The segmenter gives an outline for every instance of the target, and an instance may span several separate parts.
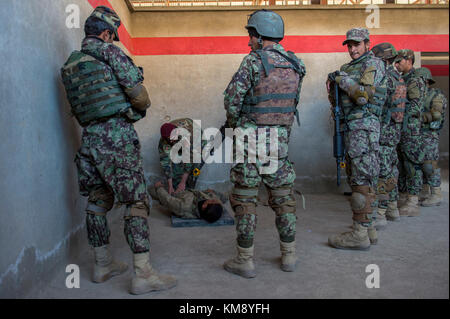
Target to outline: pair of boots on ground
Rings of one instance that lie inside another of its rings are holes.
[[[154,270],[149,261],[149,252],[133,254],[133,262],[135,274],[132,280],[130,294],[142,294],[154,291],[165,290],[176,286],[177,282],[176,278],[172,276],[160,274]],[[109,250],[107,245],[99,247],[94,247],[95,261],[92,281],[98,283],[102,283],[114,276],[124,273],[128,268],[127,264],[114,260]]]
[[[225,270],[234,274],[241,276],[245,278],[252,278],[256,276],[255,267],[253,259],[254,253],[254,246],[246,248],[242,247],[237,244],[237,256],[225,262],[223,266]],[[287,243],[280,240],[281,262],[280,269],[286,272],[294,272],[297,260],[295,250],[295,241]]]
[[[422,189],[419,195],[413,195],[405,193],[400,193],[398,202],[399,206],[399,210],[400,216],[404,216],[413,217],[420,215],[420,209],[419,205],[424,207],[428,207],[439,206],[443,199],[440,187],[432,187],[428,184],[424,184]]]

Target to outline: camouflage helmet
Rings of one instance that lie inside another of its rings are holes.
[[[415,74],[421,77],[426,81],[427,81],[431,84],[434,84],[435,82],[432,77],[431,71],[427,68],[425,67],[421,67],[416,69],[415,70]]]
[[[280,39],[284,38],[284,24],[283,20],[279,14],[269,10],[264,9],[253,12],[249,17],[247,24],[245,27],[246,29],[253,28],[257,31],[258,34],[264,37],[275,38]]]
[[[369,36],[369,32],[368,29],[364,28],[354,28],[347,31],[346,35],[346,39],[342,44],[342,45],[346,45],[349,41],[352,41],[361,42],[365,40],[370,40]]]
[[[375,56],[384,60],[388,60],[396,57],[397,56],[397,52],[395,48],[391,43],[385,42],[383,43],[378,44],[371,49]]]
[[[108,7],[104,6],[97,6],[92,13],[88,18],[86,22],[88,23],[88,21],[92,21],[91,17],[92,18],[96,18],[104,22],[110,26],[114,32],[115,36],[115,41],[120,41],[119,38],[118,33],[118,29],[121,24],[121,22],[120,18],[116,13],[116,12]]]

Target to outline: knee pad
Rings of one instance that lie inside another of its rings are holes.
[[[86,208],[86,213],[102,216],[106,215],[106,213],[112,209],[114,205],[114,193],[109,189],[103,187],[90,192],[89,195],[88,204]]]
[[[376,195],[373,189],[370,186],[364,185],[362,186],[352,186],[351,206],[353,213],[353,220],[360,222],[364,222],[366,223],[371,221],[372,207],[372,203],[375,201]]]
[[[126,205],[126,211],[124,217],[126,219],[133,217],[140,217],[147,218],[149,215],[149,206],[147,202],[145,201],[139,201],[134,203]]]
[[[293,191],[292,187],[280,187],[282,188],[270,189],[268,187],[269,197],[269,203],[270,207],[274,210],[278,217],[279,216],[288,213],[296,213],[296,203],[295,199],[293,195]]]
[[[237,188],[235,187],[229,197],[230,203],[235,214],[235,216],[238,216],[246,214],[256,214],[256,201],[258,194],[258,188]],[[247,201],[251,199],[253,201]]]

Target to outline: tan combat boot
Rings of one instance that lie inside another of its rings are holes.
[[[296,262],[297,262],[296,253],[295,241],[289,243],[283,242],[280,240],[281,262],[281,270],[282,270],[286,272],[292,272],[295,270]]]
[[[404,192],[406,193],[400,192],[399,194],[399,198],[397,204],[398,204],[398,208],[399,208],[404,205],[407,200],[408,196],[408,193]]]
[[[357,222],[353,222],[353,231],[343,233],[339,235],[336,235],[329,237],[328,242],[332,247],[340,249],[361,250],[368,250],[371,244],[369,239],[368,232],[368,227],[366,227]]]
[[[422,190],[421,191],[419,195],[419,202],[423,201],[430,197],[431,196],[431,192],[430,185],[428,184],[423,184]]]
[[[375,227],[376,230],[381,230],[385,228],[387,224],[386,215],[386,213],[387,209],[379,207],[376,214],[376,218],[372,226]]]
[[[99,247],[94,247],[95,261],[92,279],[92,281],[97,283],[101,283],[106,281],[112,277],[124,273],[128,268],[127,264],[118,261],[114,261],[108,249],[107,245]]]
[[[420,208],[418,202],[418,196],[416,195],[411,195],[409,194],[406,202],[403,206],[399,208],[399,212],[400,216],[405,216],[412,217],[419,216],[420,214]]]
[[[154,270],[150,264],[149,259],[149,252],[146,253],[134,254],[133,257],[134,262],[135,276],[132,280],[130,293],[135,295],[147,293],[152,291],[156,291],[169,289],[177,285],[177,281],[175,277],[169,275],[165,275],[159,274]]]
[[[431,187],[431,195],[427,198],[421,202],[421,206],[427,207],[438,206],[440,205],[443,199],[440,187]]]
[[[397,204],[397,201],[390,201],[392,202],[388,202],[387,207],[386,213],[385,215],[387,220],[392,221],[399,221],[400,216]]]
[[[254,262],[253,264],[254,246],[247,248],[240,247],[239,245],[236,245],[238,254],[235,258],[231,259],[224,263],[224,269],[229,272],[236,274],[245,278],[252,278],[256,276]]]
[[[372,222],[372,225],[368,227],[368,234],[369,240],[371,245],[376,245],[378,241],[377,231],[376,227],[375,227]]]

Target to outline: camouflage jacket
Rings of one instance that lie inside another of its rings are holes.
[[[347,123],[349,129],[369,129],[379,127],[378,123],[381,116],[382,108],[385,102],[387,96],[386,87],[386,72],[384,62],[380,59],[375,57],[373,53],[370,51],[360,57],[342,66],[339,70],[348,74],[340,78],[336,78],[340,88],[346,93],[341,95],[341,103]],[[356,92],[360,92],[369,96],[369,100],[362,103],[357,102]]]
[[[234,128],[242,125],[246,122],[254,122],[245,116],[242,116],[241,111],[243,106],[244,100],[250,89],[256,86],[260,79],[260,71],[262,67],[262,61],[254,54],[250,53],[249,55],[245,56],[239,68],[224,92],[224,107],[226,111],[227,122],[228,126]],[[280,44],[276,44],[264,48],[261,50],[267,50],[274,49],[287,56],[287,53]],[[268,50],[268,54],[274,59],[282,59],[282,57]],[[306,74],[305,66],[301,59],[299,59],[300,68],[303,70],[303,75]],[[298,89],[298,94],[300,95],[303,77],[301,77]]]
[[[407,121],[406,126],[405,125],[407,134],[412,135],[420,135],[421,125],[421,116],[424,111],[424,103],[427,89],[426,84],[422,77],[417,75],[413,67],[409,72],[403,75],[403,79],[405,80],[407,88],[407,98],[408,102],[406,106],[405,115],[404,121]]]
[[[136,66],[131,58],[124,53],[120,48],[111,43],[107,43],[97,37],[89,36],[82,41],[81,49],[84,53],[88,54],[101,61],[109,65],[113,71],[120,85],[126,88],[133,88],[138,84],[142,83],[144,79],[142,69]]]
[[[192,119],[187,118],[177,119],[170,122],[178,128],[184,128],[189,132],[190,136],[189,140],[183,138],[181,142],[186,144],[190,151],[190,162],[181,162],[176,164],[172,161],[170,157],[170,153],[172,149],[172,145],[168,141],[163,138],[160,138],[158,148],[160,159],[160,163],[165,175],[169,179],[174,177],[181,172],[186,173],[190,173],[194,167],[193,162],[193,152],[197,150],[193,146],[193,131],[194,123]],[[200,145],[203,146],[203,140]],[[200,134],[203,134],[202,130]]]
[[[200,214],[198,210],[198,203],[203,200],[212,199],[219,199],[222,203],[226,203],[227,199],[225,195],[210,189],[203,191],[192,190],[190,189],[184,191],[173,195],[169,195],[167,191],[164,187],[159,187],[156,191],[158,198],[160,202],[163,206],[168,208],[174,215],[180,218],[185,218],[189,219],[200,218]]]
[[[440,89],[436,88],[430,88],[426,90],[426,95],[424,103],[424,112],[427,119],[426,123],[422,123],[422,130],[430,130],[437,133],[442,129],[445,119],[446,110],[448,105],[448,101],[445,95]]]

